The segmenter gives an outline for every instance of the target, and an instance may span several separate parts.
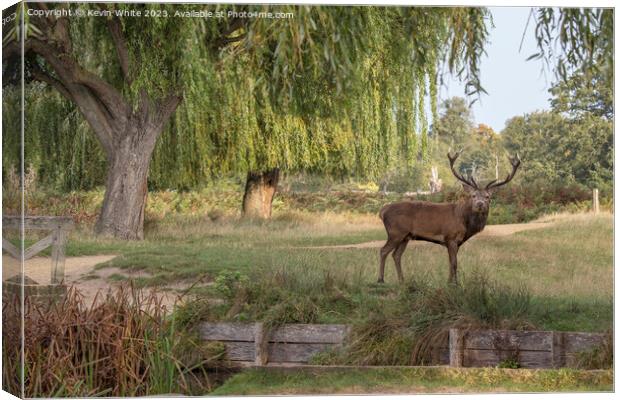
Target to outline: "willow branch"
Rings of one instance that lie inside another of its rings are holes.
[[[130,69],[129,65],[130,61],[129,52],[122,30],[120,21],[117,16],[107,20],[107,24],[114,43],[125,82],[130,86],[133,80],[130,74]]]

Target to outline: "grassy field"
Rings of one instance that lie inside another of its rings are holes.
[[[611,371],[593,371],[557,370],[541,371],[482,368],[459,370],[444,368],[372,368],[374,369],[333,371],[290,371],[250,370],[234,376],[214,391],[212,395],[284,395],[357,394],[403,394],[426,393],[458,393],[485,392],[494,393],[517,392],[592,392],[613,390],[613,375]]]
[[[363,320],[371,313],[398,301],[409,288],[422,285],[430,289],[444,288],[448,270],[446,249],[432,244],[411,243],[403,258],[403,266],[408,282],[405,286],[397,285],[392,259],[388,260],[385,285],[376,284],[378,250],[373,248],[340,249],[314,249],[310,247],[356,243],[385,239],[385,233],[378,218],[373,215],[298,213],[279,213],[272,221],[256,222],[227,219],[212,221],[208,218],[188,217],[169,218],[147,225],[145,242],[129,242],[95,239],[87,232],[74,232],[67,248],[68,255],[119,254],[113,261],[99,266],[143,271],[150,275],[137,279],[140,285],[158,285],[181,281],[192,282],[203,276],[207,282],[217,280],[219,284],[195,289],[205,296],[222,297],[222,293],[238,291],[244,280],[251,282],[247,289],[253,297],[254,304],[241,304],[241,311],[233,319],[262,318],[294,294],[303,304],[292,304],[293,309],[307,307],[308,316],[286,318],[303,322],[349,322]],[[465,289],[483,280],[488,290],[499,296],[504,288],[509,302],[523,302],[520,317],[535,328],[564,330],[603,331],[611,328],[613,285],[612,275],[613,229],[611,214],[559,215],[550,227],[499,237],[476,237],[466,244],[459,253],[459,273]],[[234,295],[223,305],[212,316],[223,318],[234,301]],[[279,284],[269,293],[274,281]]]
[[[145,225],[145,241],[132,242],[95,238],[88,224],[81,224],[69,237],[67,255],[118,254],[116,258],[95,268],[117,267],[124,273],[109,277],[115,280],[129,280],[132,271],[142,272],[134,281],[140,286],[187,287],[195,283],[188,301],[175,313],[179,326],[192,327],[197,320],[264,321],[268,326],[284,323],[346,323],[352,325],[352,335],[345,349],[315,356],[313,364],[366,365],[427,365],[433,362],[432,346],[445,341],[448,327],[495,329],[527,329],[611,332],[613,321],[613,217],[610,213],[552,215],[542,219],[552,222],[545,228],[518,232],[509,236],[476,236],[461,249],[459,256],[459,286],[447,285],[448,259],[445,248],[430,244],[411,242],[402,260],[406,283],[397,285],[392,259],[388,260],[385,284],[377,284],[378,248],[328,248],[324,246],[361,243],[386,239],[384,230],[376,214],[297,211],[277,211],[271,221],[243,221],[233,215],[203,216],[166,215],[162,218],[150,218]],[[372,370],[316,373],[307,372],[247,371],[236,375],[208,394],[275,394],[469,392],[607,391],[612,389],[613,373],[610,369],[595,373],[574,370],[513,372],[494,368],[452,372],[440,368],[401,370],[380,368]],[[610,352],[591,358],[583,366],[591,368],[610,368]]]

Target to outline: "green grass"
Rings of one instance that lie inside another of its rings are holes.
[[[613,390],[613,371],[539,370],[508,370],[492,368],[479,368],[455,370],[447,368],[419,368],[382,368],[351,370],[307,371],[249,370],[234,376],[209,395],[241,395],[362,394],[380,393],[393,394],[436,393],[499,392],[596,392]]]
[[[288,323],[346,323],[352,326],[352,341],[342,352],[322,355],[315,362],[323,364],[378,365],[428,365],[437,359],[432,349],[445,343],[447,330],[452,327],[490,329],[523,329],[606,332],[613,328],[613,288],[612,284],[613,234],[612,215],[603,213],[597,216],[589,214],[562,215],[546,228],[521,232],[506,236],[477,236],[464,246],[459,253],[459,287],[447,286],[448,264],[446,250],[440,246],[419,242],[411,243],[403,258],[405,285],[397,284],[392,260],[388,259],[385,284],[376,284],[378,257],[378,248],[334,248],[314,247],[385,239],[381,223],[376,215],[296,212],[277,214],[271,221],[247,221],[229,216],[215,221],[201,217],[170,217],[147,223],[144,242],[130,242],[96,238],[86,229],[72,233],[67,252],[71,255],[98,254],[119,254],[115,258],[95,268],[115,267],[130,272],[141,271],[137,277],[130,274],[111,275],[110,280],[133,280],[137,286],[164,286],[181,281],[188,286],[198,280],[214,282],[211,286],[197,285],[192,291],[198,298],[217,299],[208,310],[209,320],[262,321],[269,325]]]
[[[312,361],[317,364],[415,365],[432,363],[430,347],[446,340],[445,331],[451,326],[480,328],[582,331],[610,331],[613,321],[613,217],[605,212],[596,217],[590,214],[560,215],[550,227],[498,237],[476,236],[459,252],[459,287],[447,286],[448,260],[444,247],[419,242],[411,243],[402,258],[406,284],[397,284],[392,258],[388,259],[385,284],[377,284],[378,248],[316,248],[312,247],[359,243],[386,239],[384,230],[376,213],[276,209],[270,221],[247,221],[226,213],[214,218],[198,213],[191,215],[162,212],[160,218],[152,212],[145,225],[145,241],[133,242],[96,238],[86,222],[70,235],[66,255],[118,254],[116,258],[95,268],[115,267],[125,271],[140,271],[139,278],[114,273],[109,279],[132,280],[139,286],[158,286],[183,281],[190,284],[204,277],[215,284],[193,289],[198,301],[189,303],[178,314],[189,323],[198,319],[266,322],[269,326],[284,323],[347,323],[353,327],[350,345],[339,352],[321,354]],[[212,394],[273,394],[457,392],[462,391],[596,391],[611,389],[611,370],[592,375],[570,370],[529,372],[520,370],[516,376],[499,369],[476,369],[452,374],[439,369],[378,369],[314,374],[303,372],[281,374],[274,371],[248,371],[232,378]],[[168,207],[165,202],[158,202],[156,207]],[[224,302],[209,302],[216,297]]]
[[[71,234],[67,255],[120,254],[117,258],[97,267],[102,268],[109,266],[147,272],[151,276],[139,278],[142,285],[158,285],[179,280],[194,280],[205,274],[212,280],[225,271],[239,272],[265,288],[265,293],[255,306],[247,306],[240,318],[264,317],[275,303],[269,296],[281,298],[287,294],[308,300],[305,305],[316,315],[308,318],[320,322],[350,322],[364,318],[369,312],[398,297],[402,290],[397,284],[392,259],[388,259],[385,285],[376,285],[378,248],[314,249],[309,247],[363,242],[386,239],[378,217],[371,215],[297,212],[277,215],[272,221],[261,222],[243,221],[231,218],[214,222],[207,218],[193,217],[169,217],[156,223],[147,224],[146,241],[132,242],[96,239],[87,230]],[[459,254],[459,276],[465,280],[469,277],[482,276],[496,284],[515,290],[524,287],[531,298],[527,319],[535,328],[546,329],[590,331],[603,331],[611,327],[613,290],[612,283],[612,218],[608,213],[596,217],[589,215],[564,216],[548,228],[522,232],[503,237],[475,237],[462,248]],[[435,288],[443,287],[447,278],[448,266],[446,250],[440,246],[416,242],[410,244],[403,257],[403,268],[409,283],[422,281]],[[281,290],[277,295],[267,293],[275,282]],[[336,288],[326,295],[324,288],[326,282]]]

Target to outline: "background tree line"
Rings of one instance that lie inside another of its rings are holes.
[[[487,8],[247,6],[229,6],[236,10],[271,8],[296,14],[292,20],[231,19],[217,22],[203,20],[94,18],[48,20],[31,18],[26,21],[29,27],[24,55],[17,48],[19,30],[5,31],[3,59],[3,125],[5,132],[19,132],[19,57],[26,58],[25,138],[26,165],[36,169],[40,187],[62,191],[90,189],[104,185],[107,190],[99,223],[101,231],[128,238],[140,238],[147,189],[194,189],[227,176],[246,180],[246,195],[254,190],[269,202],[253,208],[269,210],[279,170],[378,182],[399,175],[411,178],[411,188],[425,187],[430,165],[437,165],[445,182],[452,178],[445,168],[445,153],[450,146],[467,148],[461,169],[484,177],[504,166],[503,148],[539,159],[548,178],[563,158],[571,162],[556,176],[587,184],[609,180],[610,158],[595,168],[587,167],[585,152],[607,154],[604,133],[613,110],[596,110],[601,96],[611,96],[610,10],[584,9],[580,11],[541,9],[534,13],[541,52],[535,56],[548,61],[563,60],[573,69],[555,69],[564,86],[555,86],[553,116],[565,121],[568,131],[557,131],[558,124],[545,122],[568,148],[577,140],[583,149],[571,158],[557,154],[552,158],[533,143],[535,115],[526,117],[519,130],[514,119],[500,136],[481,124],[475,128],[465,100],[449,99],[437,110],[437,88],[442,67],[465,82],[468,96],[483,93],[478,69],[491,22]],[[3,170],[19,165],[19,136],[4,134]],[[115,8],[218,9],[221,5],[119,5]],[[558,36],[563,44],[560,55],[548,53],[547,38]],[[523,179],[534,179],[540,171],[532,169]],[[133,168],[130,154],[142,154]],[[426,98],[430,101],[431,115],[425,115]],[[244,210],[252,212],[252,201],[244,202]],[[586,139],[593,128],[601,135]],[[34,3],[32,7],[64,7]],[[83,7],[102,8],[106,5],[90,4]],[[261,192],[273,186],[268,197]]]

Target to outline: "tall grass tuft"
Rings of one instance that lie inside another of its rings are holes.
[[[422,275],[410,280],[400,291],[397,297],[392,301],[387,300],[365,318],[353,324],[350,343],[344,350],[327,356],[319,357],[318,362],[322,363],[366,365],[430,365],[439,363],[440,355],[448,346],[449,328],[472,329],[530,329],[534,326],[526,319],[531,310],[530,294],[523,288],[513,289],[500,283],[491,281],[482,274],[476,273],[467,277],[457,286],[436,283]]]
[[[611,369],[613,366],[613,335],[611,329],[605,333],[605,336],[603,342],[589,350],[577,354],[577,367],[585,369]]]
[[[168,393],[186,393],[188,388],[185,378],[190,369],[184,364],[182,351],[189,351],[185,335],[176,328],[174,318],[166,315],[159,296],[147,294],[132,287],[122,287],[115,292],[96,298],[92,304],[85,304],[84,299],[76,289],[70,289],[64,299],[50,305],[27,298],[24,306],[25,354],[24,366],[25,372],[24,397],[49,397],[138,396]],[[19,371],[21,367],[19,354],[21,349],[20,335],[9,333],[20,324],[20,306],[18,301],[6,301],[3,305],[3,327],[5,334],[3,339],[4,388],[13,393],[20,393]]]
[[[536,327],[529,321],[538,312],[526,288],[491,280],[482,272],[463,273],[460,285],[452,285],[432,274],[419,272],[403,285],[384,285],[368,284],[364,277],[350,269],[324,268],[311,268],[311,261],[300,257],[298,266],[262,270],[251,277],[224,273],[216,279],[216,287],[224,299],[221,311],[213,310],[212,318],[236,321],[262,321],[268,330],[287,323],[347,323],[352,326],[351,335],[345,348],[315,357],[313,363],[326,364],[380,365],[423,365],[438,364],[443,350],[448,347],[448,333],[450,328],[471,329],[531,329]]]

